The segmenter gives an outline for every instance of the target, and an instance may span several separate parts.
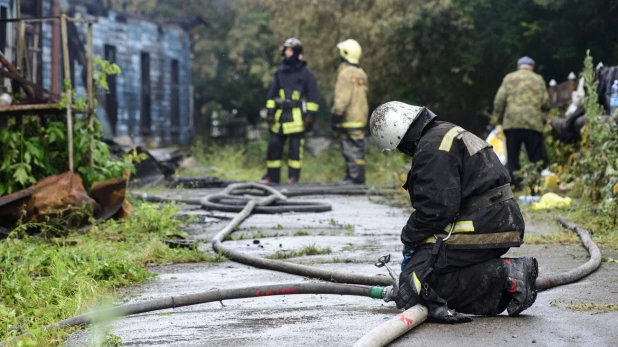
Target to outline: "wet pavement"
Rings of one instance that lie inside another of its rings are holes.
[[[125,346],[351,346],[366,333],[398,313],[393,304],[370,298],[328,295],[291,295],[224,301],[143,314],[121,319],[110,324],[111,332],[120,336]],[[317,196],[298,199],[326,201],[333,205],[333,211],[313,214],[290,213],[279,215],[253,215],[243,223],[226,245],[255,256],[265,256],[310,246],[330,248],[331,253],[286,259],[288,261],[354,273],[387,275],[386,270],[376,268],[373,264],[380,255],[390,253],[393,257],[392,263],[397,269],[401,260],[399,234],[409,215],[407,211],[375,203],[365,196]],[[540,293],[534,306],[515,319],[504,315],[491,318],[476,316],[471,324],[454,325],[423,324],[390,345],[395,346],[494,346],[498,345],[573,346],[618,346],[618,312],[598,313],[571,310],[568,306],[581,303],[618,304],[618,263],[603,263],[597,271],[579,282]],[[159,276],[144,285],[127,289],[122,302],[139,302],[156,298],[200,292],[218,288],[234,288],[267,284],[304,282],[309,280],[298,276],[258,269],[229,261],[219,263],[179,264],[151,268]],[[540,275],[568,270],[587,261],[587,252],[583,247],[574,245],[525,245],[509,252],[508,256],[533,255],[539,259]],[[200,223],[192,225],[190,232],[193,238],[209,241],[228,221],[212,217],[212,213],[187,206],[182,209],[185,214],[201,214]],[[526,232],[544,234],[559,232],[559,226],[551,221],[530,219]],[[66,342],[66,346],[85,346],[90,342],[91,330],[85,329],[74,334]],[[210,190],[174,191],[167,192],[169,196],[193,197],[214,192]],[[618,258],[618,251],[602,249],[604,256]],[[199,246],[211,253],[207,242]],[[216,216],[229,216],[233,214],[215,212]]]

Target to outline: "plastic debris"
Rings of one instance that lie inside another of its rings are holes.
[[[559,186],[561,180],[560,179],[556,174],[550,173],[550,174],[544,177],[544,189],[547,190],[556,190],[560,187]]]
[[[520,196],[519,195],[518,200],[519,205],[526,206],[532,204],[530,203],[535,203],[540,201],[540,197],[538,196]]]
[[[502,126],[498,125],[491,132],[485,141],[492,146],[494,151],[503,165],[507,165],[506,141]]]
[[[543,195],[538,203],[533,203],[533,208],[536,210],[556,208],[562,208],[571,206],[572,199],[568,197],[563,198],[557,194],[553,193],[547,193]]]

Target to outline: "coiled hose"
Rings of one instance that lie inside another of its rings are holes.
[[[233,184],[229,186],[220,194],[205,197],[202,201],[202,206],[208,209],[218,209],[220,204],[218,201],[234,198],[247,203],[244,207],[236,206],[226,208],[227,212],[234,208],[241,208],[240,212],[232,219],[229,224],[213,237],[212,246],[215,251],[220,252],[230,259],[251,266],[334,282],[370,285],[382,285],[387,286],[393,283],[392,279],[385,276],[369,276],[353,274],[338,271],[318,269],[314,267],[246,255],[223,245],[223,240],[254,211],[263,211],[263,213],[271,213],[270,207],[288,211],[305,211],[320,212],[330,210],[330,204],[327,210],[323,204],[303,202],[299,205],[271,187],[253,183]],[[237,190],[241,190],[251,188],[270,193],[267,197],[257,199],[237,198]],[[280,206],[265,206],[277,200]]]

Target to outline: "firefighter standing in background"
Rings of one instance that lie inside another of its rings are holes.
[[[305,131],[310,131],[313,125],[313,117],[318,108],[319,91],[313,74],[302,59],[303,45],[297,38],[289,38],[281,47],[281,54],[285,59],[276,71],[266,104],[268,121],[270,129],[270,135],[267,154],[267,174],[263,177],[262,182],[267,184],[280,182],[280,175],[282,154],[285,141],[289,136],[288,169],[288,184],[294,184],[299,181],[302,164]]]
[[[334,105],[332,111],[331,127],[335,131],[340,133],[341,139],[341,148],[346,164],[346,172],[343,180],[338,184],[365,184],[365,178],[364,141],[368,115],[367,90],[367,76],[358,63],[362,53],[361,47],[358,42],[351,38],[337,45],[342,61],[338,69],[337,78],[334,94]]]

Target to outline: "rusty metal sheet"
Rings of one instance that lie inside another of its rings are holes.
[[[46,178],[29,188],[0,198],[0,226],[12,228],[20,221],[25,222],[44,222],[49,218],[66,215],[84,208],[91,208],[95,219],[107,219],[113,217],[124,218],[132,212],[132,208],[126,199],[128,176],[94,183],[90,195],[84,189],[81,177],[73,172],[67,172],[60,175],[52,176]],[[85,223],[87,218],[83,217],[77,224]]]
[[[100,206],[100,210],[95,212],[95,218],[100,219],[108,219],[118,214],[122,209],[125,201],[128,181],[128,177],[124,177],[120,178],[111,179],[94,183],[91,189],[90,195]]]
[[[15,225],[20,219],[24,222],[45,222],[48,218],[60,216],[65,216],[72,212],[85,208],[92,207],[95,212],[100,209],[98,203],[88,196],[83,186],[81,177],[73,172],[67,172],[62,174],[48,177],[29,188],[2,198],[3,203],[0,208],[0,223],[4,226],[11,227]]]

